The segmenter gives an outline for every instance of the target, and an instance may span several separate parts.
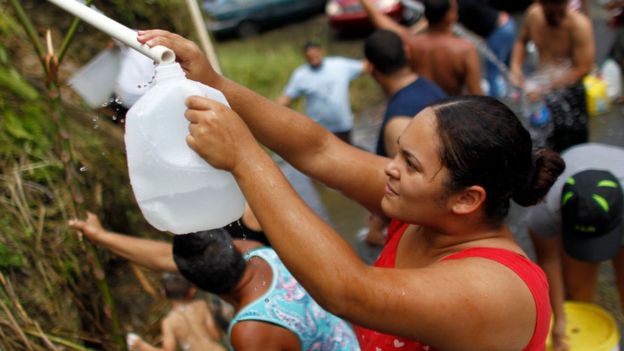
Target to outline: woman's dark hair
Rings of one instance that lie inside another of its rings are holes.
[[[382,29],[377,30],[366,39],[364,43],[364,52],[366,59],[374,65],[375,69],[384,74],[388,75],[396,72],[403,68],[408,66],[407,59],[405,53],[402,39],[394,32]]]
[[[162,279],[162,283],[164,288],[166,297],[170,299],[182,299],[187,297],[189,291],[193,286],[191,282],[184,278],[181,274],[171,272],[163,273]]]
[[[449,174],[447,188],[451,194],[474,185],[482,186],[486,190],[485,214],[494,226],[500,224],[509,211],[509,200],[512,199],[522,206],[534,205],[542,199],[565,168],[565,164],[557,152],[547,149],[532,150],[532,142],[529,134],[513,112],[506,106],[494,98],[477,96],[452,97],[431,105],[436,117],[437,127],[441,142],[440,157]]]
[[[174,236],[173,245],[173,254],[174,260],[181,274],[200,289],[216,294],[220,294],[230,292],[240,280],[246,268],[246,264],[241,254],[233,244],[231,237],[223,228]]]

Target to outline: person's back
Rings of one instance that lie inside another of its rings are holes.
[[[162,322],[164,328],[171,329],[174,336],[178,344],[184,351],[195,350],[208,350],[214,344],[214,340],[219,340],[220,336],[215,324],[209,308],[204,300],[195,300],[174,306],[167,316]]]
[[[167,272],[162,275],[165,294],[172,304],[172,308],[167,315],[161,322],[162,347],[156,348],[149,344],[135,334],[129,334],[127,340],[129,351],[152,351],[156,350],[173,351],[179,348],[185,351],[224,351],[223,346],[218,342],[221,338],[221,333],[217,327],[214,319],[205,301],[193,299],[196,289],[193,285],[178,273]]]
[[[448,95],[460,95],[466,92],[477,95],[482,95],[480,84],[481,74],[479,58],[476,48],[467,40],[455,36],[452,32],[452,26],[457,20],[457,2],[446,0],[427,0],[425,4],[425,15],[429,23],[427,31],[419,34],[411,35],[406,38],[410,52],[410,65],[415,72],[433,81],[443,88]]]
[[[427,32],[410,37],[409,45],[411,56],[410,64],[414,71],[438,84],[448,95],[461,95],[467,89],[470,91],[468,80],[472,70],[470,59],[477,59],[478,57],[476,50],[469,42],[464,39],[456,37],[449,33],[431,32]]]

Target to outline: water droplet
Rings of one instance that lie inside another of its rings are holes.
[[[87,167],[85,166],[81,166],[83,167],[80,167],[79,171],[81,172],[85,172],[87,171]]]
[[[270,301],[270,299],[269,298],[265,298],[264,302],[265,300],[265,303],[269,303]]]
[[[137,85],[137,88],[141,89],[143,87],[140,85],[141,84]]]
[[[262,286],[266,286],[266,282],[264,279],[262,282]]]

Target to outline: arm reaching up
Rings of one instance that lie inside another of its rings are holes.
[[[111,232],[104,228],[95,214],[88,212],[86,220],[80,220],[76,219],[69,221],[69,225],[73,228],[81,232],[95,244],[104,248],[132,262],[153,270],[162,271],[169,271],[176,272],[177,268],[173,259],[172,248],[171,244],[153,240],[138,238],[127,235]]]
[[[358,0],[366,12],[376,28],[380,29],[384,29],[396,32],[404,41],[404,43],[410,34],[410,30],[402,25],[393,20],[391,17],[381,12],[375,5],[372,0]]]

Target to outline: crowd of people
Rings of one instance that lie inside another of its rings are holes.
[[[377,29],[363,43],[363,60],[326,56],[319,44],[309,41],[302,50],[307,63],[295,70],[277,102],[266,98],[216,72],[196,44],[176,34],[160,30],[139,31],[139,41],[149,46],[162,45],[172,49],[189,78],[216,88],[226,96],[231,108],[197,95],[186,100],[189,127],[188,146],[214,167],[231,172],[248,202],[242,218],[223,228],[175,236],[171,244],[107,231],[93,214],[69,224],[95,243],[135,263],[165,274],[164,285],[173,307],[162,323],[162,349],[207,350],[324,350],[543,350],[551,329],[553,351],[567,351],[565,299],[592,302],[600,262],[613,260],[622,304],[624,300],[622,213],[624,209],[624,148],[590,142],[584,79],[595,62],[595,46],[587,1],[536,0],[528,9],[519,32],[512,17],[480,0],[425,0],[425,22],[408,28],[379,11],[372,0],[359,0]],[[344,239],[300,197],[263,146],[267,147],[305,175],[340,192],[370,211],[371,223],[366,240],[382,248],[373,265],[363,262]],[[349,102],[349,83],[361,74],[370,74],[388,99],[374,152],[352,145],[353,114]],[[550,112],[546,139],[537,141],[528,130],[526,116],[519,116],[506,104],[505,93],[511,86],[523,92],[529,101],[543,101]],[[519,245],[505,220],[513,203],[527,208],[528,227],[536,252],[535,263]],[[216,295],[232,306],[233,314],[223,337],[204,303],[193,299],[195,287]],[[530,42],[539,50],[538,71],[566,67],[538,86],[529,83],[531,72],[526,72],[527,47]],[[483,63],[474,42],[454,32],[457,22],[481,38],[494,56]],[[134,334],[128,338],[130,350],[158,350]],[[305,115],[287,107],[298,97],[305,98]]]

